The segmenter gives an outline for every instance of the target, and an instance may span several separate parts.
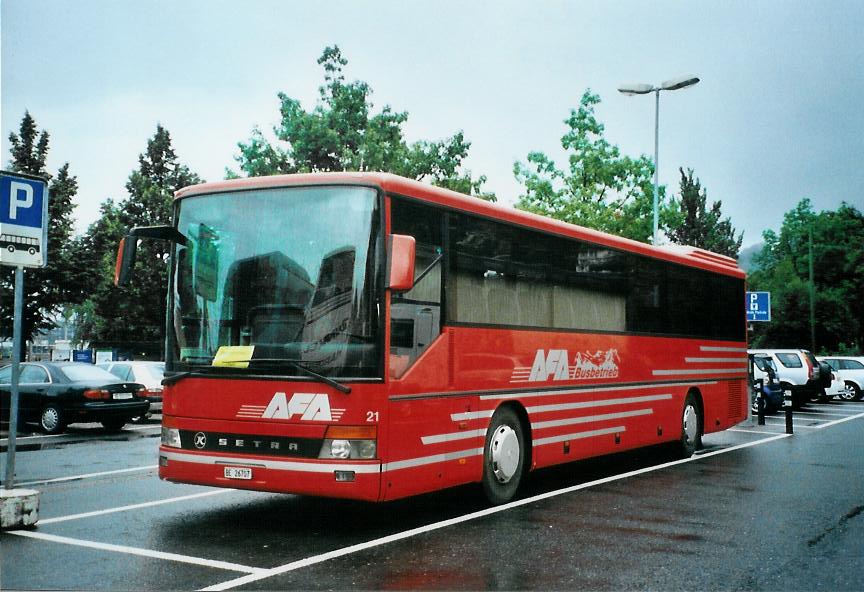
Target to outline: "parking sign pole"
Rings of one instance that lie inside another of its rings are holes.
[[[17,265],[15,272],[14,312],[13,331],[13,353],[9,429],[6,470],[4,483],[7,490],[14,490],[15,470],[15,458],[19,400],[19,384],[21,353],[21,342],[23,307],[23,267]]]

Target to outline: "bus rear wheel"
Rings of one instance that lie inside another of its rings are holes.
[[[484,450],[484,461],[482,482],[485,495],[492,505],[499,505],[511,501],[515,496],[521,483],[524,472],[526,453],[525,438],[522,424],[514,410],[508,407],[502,407],[494,413],[487,432]]]
[[[680,440],[678,444],[681,456],[685,458],[689,458],[701,447],[702,429],[703,424],[701,414],[701,408],[698,403],[696,397],[691,393],[686,396],[682,410],[681,421],[682,432]]]

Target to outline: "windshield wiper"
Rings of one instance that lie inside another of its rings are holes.
[[[287,364],[316,379],[346,394],[351,393],[351,388],[337,381],[316,372],[301,364],[298,360],[283,358],[250,358],[252,359],[240,361],[250,363],[250,367],[254,368],[254,366],[262,363],[270,365],[276,365]],[[232,361],[232,363],[241,363],[237,361]]]

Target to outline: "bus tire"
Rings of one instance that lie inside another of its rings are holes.
[[[692,393],[688,393],[685,399],[681,415],[681,436],[678,444],[681,456],[684,458],[690,458],[701,446],[701,442],[703,427],[703,422],[701,408],[696,398]]]
[[[502,407],[495,412],[490,422],[485,441],[482,484],[485,495],[491,504],[498,505],[511,501],[515,496],[521,483],[525,468],[526,448],[523,426],[515,411],[509,407]]]

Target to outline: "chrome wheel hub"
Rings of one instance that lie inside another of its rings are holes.
[[[516,473],[519,464],[520,452],[519,440],[515,431],[507,425],[502,425],[496,429],[490,442],[490,458],[492,471],[499,483],[508,483]]]
[[[43,411],[41,418],[41,423],[43,428],[50,431],[56,429],[59,423],[59,414],[56,409],[52,408],[48,408]]]
[[[694,406],[689,404],[684,408],[683,419],[683,432],[684,436],[688,442],[695,442],[698,435],[698,414]]]

